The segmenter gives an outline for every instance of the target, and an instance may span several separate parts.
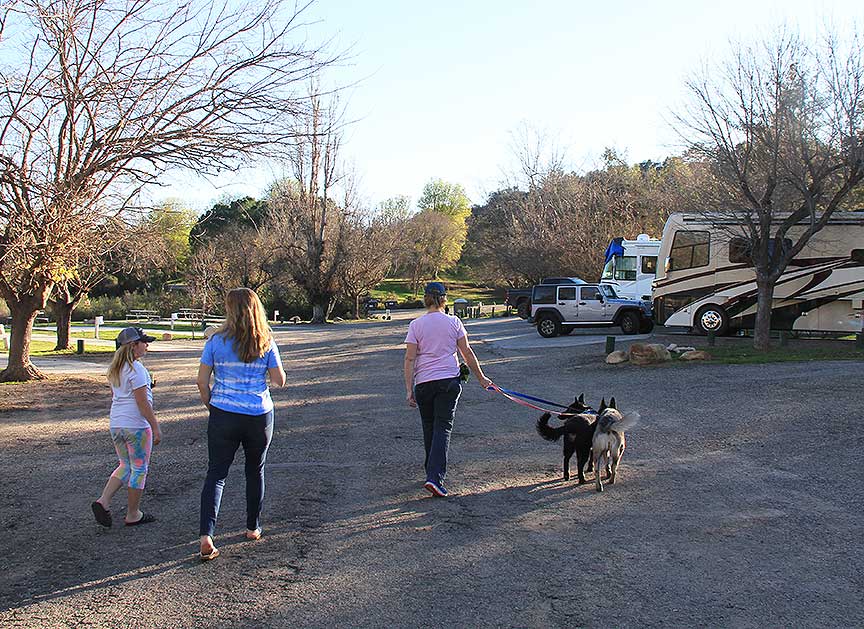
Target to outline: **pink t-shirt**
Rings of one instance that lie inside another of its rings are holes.
[[[459,376],[459,365],[457,357],[457,341],[467,334],[461,320],[457,317],[438,312],[433,312],[422,315],[410,322],[405,342],[417,344],[417,354],[414,367],[414,384]]]

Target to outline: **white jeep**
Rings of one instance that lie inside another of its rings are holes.
[[[619,326],[624,334],[649,333],[654,327],[650,302],[619,298],[611,286],[594,284],[568,285],[542,285],[534,285],[532,296],[532,324],[536,325],[540,335],[547,338],[569,334],[578,327],[606,327]]]

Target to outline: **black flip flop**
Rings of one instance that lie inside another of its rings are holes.
[[[97,501],[91,502],[91,508],[97,523],[104,527],[110,528],[113,523],[110,511],[106,510],[102,504]]]
[[[151,523],[156,521],[156,518],[152,515],[148,513],[142,513],[142,517],[138,520],[134,522],[125,522],[125,526],[136,526],[142,524]]]

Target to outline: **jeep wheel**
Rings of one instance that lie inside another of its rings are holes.
[[[717,336],[724,336],[728,330],[729,324],[728,316],[725,311],[721,306],[709,305],[700,309],[697,313],[694,323],[697,331],[701,334],[706,335],[711,331]]]
[[[531,305],[529,301],[523,301],[517,304],[517,313],[520,318],[525,319],[529,319],[531,312]]]
[[[639,316],[633,311],[623,313],[620,320],[620,326],[623,333],[628,335],[635,334],[639,331],[640,323]]]
[[[558,336],[561,331],[561,326],[557,319],[549,316],[541,316],[537,322],[537,329],[539,334],[545,338],[550,338]]]
[[[640,334],[646,334],[651,332],[654,327],[654,323],[652,319],[643,319],[640,324],[639,329]]]

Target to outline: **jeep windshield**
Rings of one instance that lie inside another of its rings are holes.
[[[603,294],[607,298],[615,299],[619,298],[612,286],[604,284],[599,286],[599,287]]]

